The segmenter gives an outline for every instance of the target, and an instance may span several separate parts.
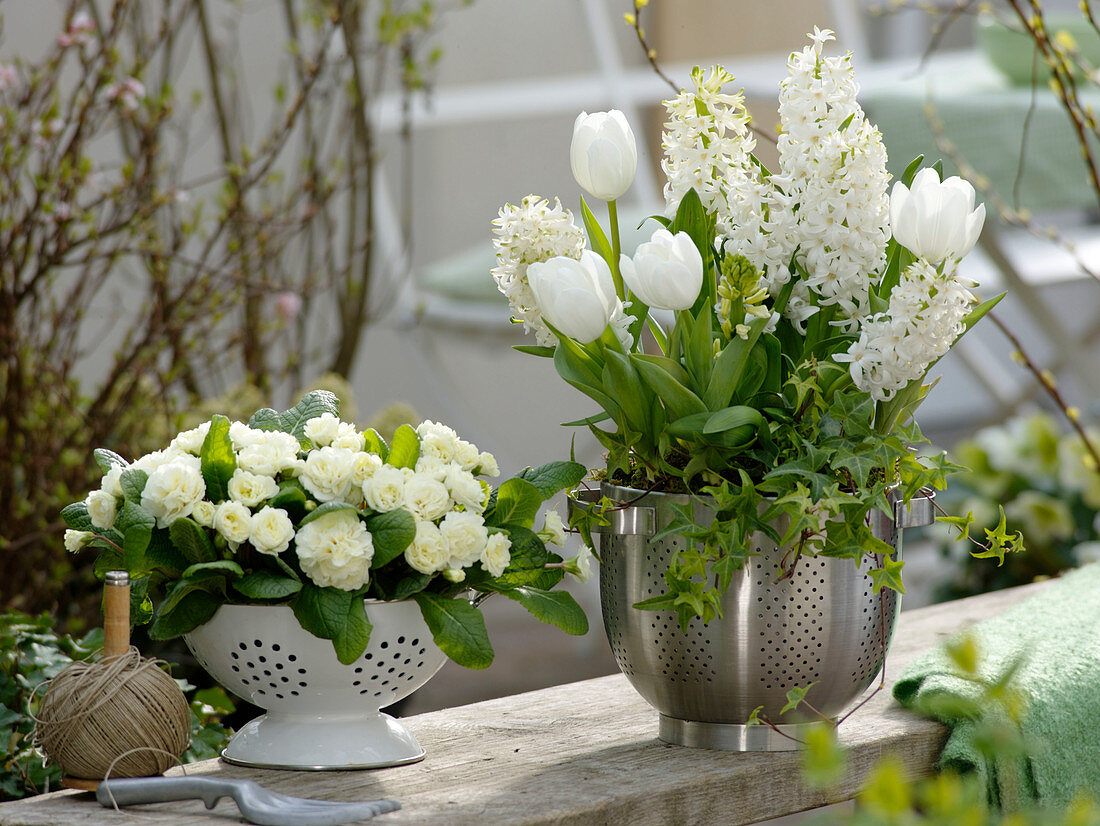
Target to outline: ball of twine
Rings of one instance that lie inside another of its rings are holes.
[[[176,763],[190,743],[190,712],[187,702],[175,681],[159,667],[158,660],[143,660],[135,647],[108,662],[77,662],[69,666],[49,682],[37,714],[34,741],[47,758],[47,764],[57,764],[67,776],[90,780],[100,780],[110,777],[142,777],[160,774]]]

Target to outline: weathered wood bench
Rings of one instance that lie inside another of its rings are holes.
[[[868,767],[884,754],[894,752],[913,776],[930,773],[947,733],[943,727],[900,708],[885,689],[841,727],[841,742],[851,749],[849,777],[829,795],[807,790],[800,780],[798,753],[731,753],[669,746],[656,739],[657,715],[619,674],[405,718],[429,755],[422,763],[378,771],[311,773],[248,770],[211,760],[187,766],[187,773],[248,778],[286,794],[336,800],[392,798],[403,803],[402,811],[378,818],[379,824],[446,824],[628,824],[632,826],[705,823],[742,825],[853,798]],[[0,824],[16,825],[149,823],[203,826],[238,817],[233,801],[224,800],[210,813],[197,801],[127,808],[124,815],[101,807],[89,793],[65,791],[0,805]],[[888,663],[888,683],[916,655],[952,633],[1001,612],[1044,585],[1038,584],[903,613]]]

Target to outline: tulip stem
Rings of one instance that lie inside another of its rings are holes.
[[[621,251],[621,246],[618,223],[617,204],[614,199],[607,202],[609,215],[611,235],[612,253],[611,269],[614,285],[618,296],[624,303],[627,299],[625,288],[620,270],[619,263]]]

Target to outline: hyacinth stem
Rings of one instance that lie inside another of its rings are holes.
[[[626,301],[626,293],[619,265],[619,260],[621,252],[621,247],[617,211],[617,204],[615,200],[607,201],[610,223],[612,251],[611,271],[616,292],[621,301]]]

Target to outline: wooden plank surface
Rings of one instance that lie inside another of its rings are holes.
[[[798,753],[732,753],[670,746],[657,740],[657,715],[619,674],[411,717],[404,720],[429,753],[423,762],[405,767],[371,771],[321,773],[249,770],[212,760],[187,766],[187,773],[252,779],[274,790],[292,795],[337,800],[392,798],[402,802],[403,810],[376,819],[380,826],[479,824],[612,824],[636,826],[696,823],[743,824],[851,798],[869,766],[884,753],[895,752],[914,776],[929,772],[944,741],[945,729],[898,707],[887,691],[882,691],[841,727],[841,741],[851,749],[851,773],[841,786],[828,795],[806,790],[799,779]],[[44,826],[48,824],[208,826],[237,820],[236,806],[226,799],[209,813],[199,801],[131,807],[121,813],[100,807],[89,793],[65,791],[0,805],[2,826]],[[1038,584],[903,613],[888,662],[888,684],[912,658],[950,634],[1003,611],[1038,588]]]

